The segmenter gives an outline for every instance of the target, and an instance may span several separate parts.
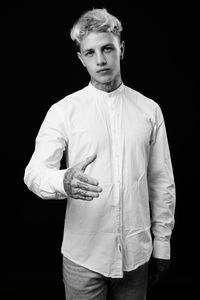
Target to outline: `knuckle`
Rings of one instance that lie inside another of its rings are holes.
[[[82,173],[81,172],[78,176],[78,179],[83,182],[88,183],[88,178]]]
[[[86,184],[79,182],[77,182],[77,187],[81,188],[85,190],[88,190],[88,188]]]
[[[77,188],[73,188],[72,190],[72,194],[73,196],[77,196],[79,193],[78,189]]]
[[[71,182],[71,187],[74,188],[76,188],[77,187],[77,183],[74,181]]]
[[[80,188],[76,188],[76,192],[75,190],[76,194],[80,194],[81,192]]]
[[[90,192],[89,191],[88,196],[93,197],[99,197],[99,194],[94,192]]]
[[[83,196],[87,195],[87,191],[80,189],[82,188],[77,188],[76,190],[76,194],[82,195]]]
[[[76,178],[79,180],[81,180],[81,174],[77,173],[79,174],[76,174]]]

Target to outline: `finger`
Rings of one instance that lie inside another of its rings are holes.
[[[77,181],[77,183],[72,185],[74,186],[72,187],[76,187],[79,188],[83,190],[95,192],[102,192],[102,188],[100,186],[96,186],[84,183],[85,182]]]
[[[92,163],[96,159],[97,155],[95,152],[94,154],[86,158],[86,159],[82,164],[81,162],[81,166],[80,166],[82,171],[84,172],[88,165]]]
[[[81,195],[81,196],[97,198],[99,197],[99,193],[97,192],[92,192],[83,190],[79,188],[74,188],[73,190],[73,194],[77,195]]]
[[[85,183],[97,186],[99,183],[96,179],[87,175],[83,173],[79,173],[74,177],[80,181]]]
[[[79,200],[92,201],[93,199],[93,197],[89,197],[80,195],[73,195],[73,197],[70,197],[77,200]]]

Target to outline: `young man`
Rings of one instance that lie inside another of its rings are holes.
[[[123,84],[120,69],[120,63],[124,55],[124,43],[120,38],[122,27],[120,21],[103,9],[93,9],[80,17],[71,30],[71,37],[78,45],[78,57],[90,75],[90,82],[88,86],[66,97],[52,106],[48,112],[38,134],[34,153],[25,171],[25,182],[32,191],[44,199],[68,199],[62,247],[63,261],[63,275],[67,299],[119,299],[130,299],[141,300],[146,299],[148,263],[151,256],[156,270],[155,277],[162,271],[168,268],[170,257],[170,238],[174,223],[175,188],[165,125],[161,110],[157,103]],[[66,155],[66,169],[60,170],[60,161],[65,151]]]

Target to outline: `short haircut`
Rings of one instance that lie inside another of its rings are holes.
[[[85,37],[91,32],[112,32],[112,33],[120,38],[121,37],[122,25],[120,21],[114,16],[109,13],[108,13],[107,9],[104,8],[100,9],[93,9],[86,12],[82,15],[81,16],[73,26],[70,33],[71,39],[76,42],[76,43],[79,48],[81,40]]]

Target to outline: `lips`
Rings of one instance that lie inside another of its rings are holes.
[[[108,68],[105,68],[97,70],[97,73],[104,73],[110,71],[110,69]]]

